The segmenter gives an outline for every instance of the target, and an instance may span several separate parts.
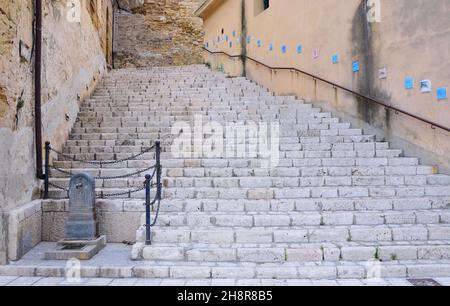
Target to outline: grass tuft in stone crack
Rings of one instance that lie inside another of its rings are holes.
[[[25,103],[22,97],[23,96],[20,96],[17,101],[16,109],[15,120],[15,128],[17,128],[19,119],[19,115],[18,117],[19,112],[24,106]]]
[[[376,251],[374,255],[374,259],[381,262],[379,251],[379,248],[376,248]]]

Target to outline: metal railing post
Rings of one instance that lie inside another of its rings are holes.
[[[146,175],[145,178],[146,179],[145,184],[145,191],[146,219],[146,245],[151,245],[151,203],[150,199],[151,185],[151,181],[152,177],[150,175]]]
[[[50,156],[50,142],[47,141],[45,144],[45,165],[44,184],[44,199],[48,199],[49,197],[49,186],[50,166],[50,160],[49,162]]]
[[[162,174],[161,159],[161,143],[160,141],[156,141],[156,172],[157,176],[156,181],[157,179],[157,197],[155,197],[159,200],[161,200],[162,196],[162,191],[161,178]]]

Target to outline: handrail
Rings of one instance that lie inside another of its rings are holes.
[[[406,115],[431,125],[432,128],[439,128],[445,131],[450,132],[450,128],[444,126],[436,123],[424,118],[420,117],[416,115],[393,106],[387,104],[381,101],[364,94],[355,91],[346,87],[325,79],[317,76],[305,71],[301,70],[297,68],[289,67],[273,67],[259,61],[246,55],[231,55],[226,52],[222,51],[212,51],[204,47],[202,48],[210,54],[221,54],[225,55],[230,58],[238,58],[242,59],[244,58],[250,60],[271,70],[288,70],[297,72],[311,77],[315,80],[318,80],[333,86],[334,88],[338,88],[359,97],[375,103],[393,111]]]
[[[124,159],[111,161],[110,162],[81,160],[65,154],[52,148],[50,142],[45,142],[45,174],[43,175],[44,183],[44,199],[49,199],[49,187],[51,186],[55,188],[69,193],[69,189],[54,184],[50,182],[51,169],[59,172],[68,176],[67,178],[71,177],[74,175],[71,171],[67,171],[54,166],[50,166],[50,153],[52,152],[56,153],[59,157],[64,157],[69,159],[69,160],[91,165],[101,165],[99,166],[123,163],[127,161],[135,160],[142,155],[155,149],[155,156],[156,164],[145,169],[143,169],[127,174],[107,177],[105,176],[97,176],[93,179],[100,180],[113,180],[125,178],[141,174],[148,171],[153,170],[154,173],[146,175],[146,182],[143,187],[133,190],[106,195],[101,192],[101,198],[111,198],[124,195],[128,195],[131,199],[131,194],[139,192],[146,189],[151,181],[156,177],[157,192],[154,200],[151,205],[158,201],[158,210],[162,196],[162,186],[161,182],[162,178],[161,155],[161,141],[157,140],[154,145],[138,154]],[[156,219],[159,217],[156,214]]]

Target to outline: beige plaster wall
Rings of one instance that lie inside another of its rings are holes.
[[[426,1],[418,0],[381,0],[381,23],[369,23],[367,17],[368,9],[366,0],[320,0],[272,0],[268,10],[259,13],[260,0],[246,0],[244,11],[239,7],[241,0],[227,0],[204,17],[205,41],[211,51],[223,51],[234,54],[237,50],[223,42],[218,45],[210,44],[220,34],[219,29],[225,28],[225,35],[229,35],[233,28],[237,28],[243,11],[245,15],[245,30],[252,40],[241,53],[272,66],[295,67],[354,90],[371,96],[396,107],[450,128],[450,100],[437,101],[436,87],[450,87],[450,3],[445,0]],[[450,172],[450,133],[444,131],[407,116],[390,111],[365,101],[359,101],[350,95],[304,75],[288,72],[274,72],[247,60],[245,64],[245,75],[279,94],[293,94],[312,102],[361,127],[383,139],[389,140],[393,146],[404,149],[406,155],[419,156],[423,163],[437,164],[442,172]],[[222,66],[225,71],[231,74],[239,74],[235,62],[222,55],[212,56],[205,53],[205,59],[215,67]],[[419,81],[423,79],[431,79],[432,93],[420,93]],[[415,89],[409,90],[404,89],[404,79],[407,75],[415,78]],[[352,71],[352,61],[359,61],[361,69],[357,74]],[[378,70],[387,67],[387,79],[379,79]],[[332,54],[339,54],[339,63],[334,65],[332,61]],[[287,45],[287,54],[281,52],[281,45]],[[303,51],[298,55],[296,49],[301,43]],[[313,53],[317,48],[319,56],[314,58]],[[261,40],[261,47],[257,46],[257,40]],[[268,49],[272,41],[273,51]]]

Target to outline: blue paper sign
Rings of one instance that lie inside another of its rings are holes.
[[[209,47],[209,43],[207,42],[205,45],[206,49],[207,48]]]
[[[297,53],[300,54],[301,54],[303,50],[302,45],[298,45],[297,48]]]
[[[409,90],[414,88],[414,79],[411,77],[406,77],[404,81],[404,85],[405,89]]]
[[[352,64],[352,68],[353,72],[359,72],[360,70],[360,65],[359,61],[354,61]]]
[[[249,36],[247,36],[247,44],[250,44],[251,42],[251,37]]]
[[[233,31],[232,33],[233,37],[236,37],[236,31]]]
[[[448,98],[447,93],[447,88],[445,87],[439,87],[441,88],[437,88],[437,99],[440,100],[444,100]]]
[[[236,45],[239,45],[240,41],[240,37],[239,36],[236,40]]]
[[[220,36],[218,36],[217,41],[218,42],[220,42]]]
[[[258,40],[257,42],[257,46],[260,48],[262,44],[261,40]]]
[[[334,54],[332,57],[332,63],[334,64],[338,64],[339,62],[339,56],[338,54]]]
[[[226,36],[226,42],[230,41],[229,40],[229,38],[227,34]]]
[[[283,45],[281,49],[283,54],[286,54],[287,52],[287,46],[285,45]]]
[[[233,42],[231,40],[229,43],[229,47],[232,48],[233,44]]]
[[[270,43],[269,48],[270,51],[273,51],[274,46],[273,43]]]

